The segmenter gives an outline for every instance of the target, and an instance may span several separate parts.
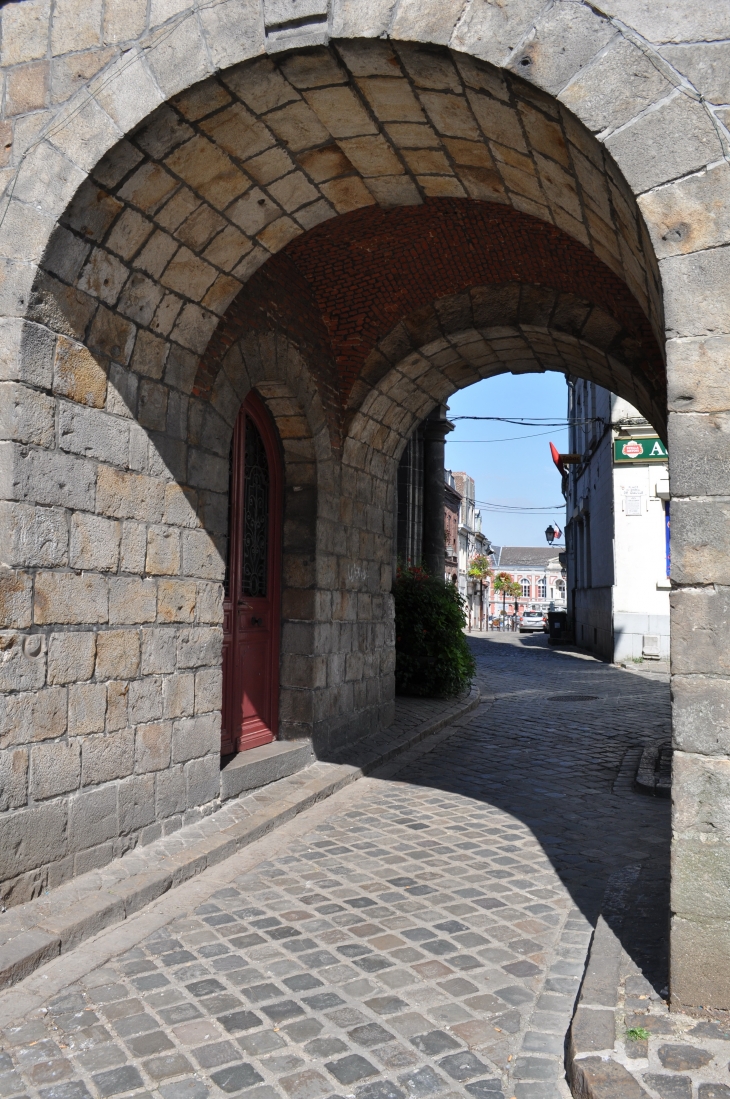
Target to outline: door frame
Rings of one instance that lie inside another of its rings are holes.
[[[231,447],[231,473],[229,487],[228,560],[228,593],[224,592],[223,695],[221,754],[225,756],[259,746],[258,742],[245,748],[239,747],[235,709],[241,705],[242,689],[235,678],[237,633],[236,627],[237,601],[242,600],[243,534],[245,471],[245,425],[247,417],[254,423],[262,439],[269,467],[269,520],[267,558],[268,589],[272,608],[268,670],[270,689],[270,735],[261,735],[260,744],[268,743],[278,738],[279,694],[280,690],[281,586],[283,483],[283,459],[279,437],[272,416],[255,390],[251,390],[242,404],[235,424]]]

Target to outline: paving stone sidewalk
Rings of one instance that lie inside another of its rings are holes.
[[[698,1010],[691,1014],[669,1010],[666,995],[668,881],[650,873],[650,867],[631,867],[621,883],[616,881],[619,905],[613,907],[610,896],[604,902],[603,919],[591,946],[590,957],[570,1037],[571,1072],[577,1094],[594,1099],[730,1099],[730,1012],[715,1010]]]
[[[222,864],[220,885],[209,870],[159,902],[158,915],[142,913],[40,970],[30,980],[37,996],[47,978],[48,1000],[8,1020],[9,1004],[22,1004],[23,985],[0,996],[0,1097],[186,1099],[241,1095],[248,1099],[428,1099],[552,1099],[567,1096],[563,1046],[597,913],[609,878],[626,865],[660,865],[668,853],[668,803],[634,793],[631,772],[644,742],[662,735],[668,720],[668,687],[596,662],[549,651],[541,639],[498,636],[473,640],[485,702],[465,724],[391,766],[390,777],[362,779],[326,802]],[[565,702],[568,694],[593,697]]]

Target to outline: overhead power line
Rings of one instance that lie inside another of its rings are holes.
[[[463,420],[486,421],[510,423],[519,426],[560,427],[566,427],[592,423],[606,423],[602,417],[592,417],[580,419],[568,419],[556,420],[544,418],[501,417],[493,416],[450,416],[449,420],[453,422]]]
[[[553,505],[545,506],[535,506],[537,507],[500,504],[495,502],[475,500],[475,504],[482,508],[489,508],[490,510],[507,512],[516,511],[552,511],[565,508],[565,502]]]
[[[447,444],[480,443],[499,443],[509,441],[516,441],[553,434],[553,429],[521,436],[511,437],[503,437],[496,439],[447,439]]]

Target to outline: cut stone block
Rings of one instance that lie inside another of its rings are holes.
[[[311,742],[307,741],[277,741],[239,753],[221,771],[221,800],[227,800],[237,796],[243,792],[255,789],[293,774],[313,762],[314,758]]]
[[[572,1068],[573,1095],[578,1095],[585,1099],[649,1099],[649,1094],[621,1064],[612,1060],[604,1060],[599,1057],[588,1057],[574,1062]]]

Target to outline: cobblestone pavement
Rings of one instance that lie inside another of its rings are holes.
[[[228,861],[224,883],[210,870],[159,902],[157,923],[145,912],[45,967],[51,995],[43,1008],[13,1018],[0,1037],[0,1097],[195,1099],[241,1094],[247,1099],[407,1099],[565,1098],[563,1044],[596,915],[606,886],[630,865],[663,866],[668,845],[668,803],[632,792],[631,773],[645,739],[657,739],[668,721],[668,687],[584,658],[548,651],[542,639],[495,635],[473,640],[485,704],[449,737],[441,734],[392,779],[364,779]],[[0,996],[6,1012],[12,994],[22,1006],[22,986]],[[583,701],[555,701],[568,694],[597,696]]]

